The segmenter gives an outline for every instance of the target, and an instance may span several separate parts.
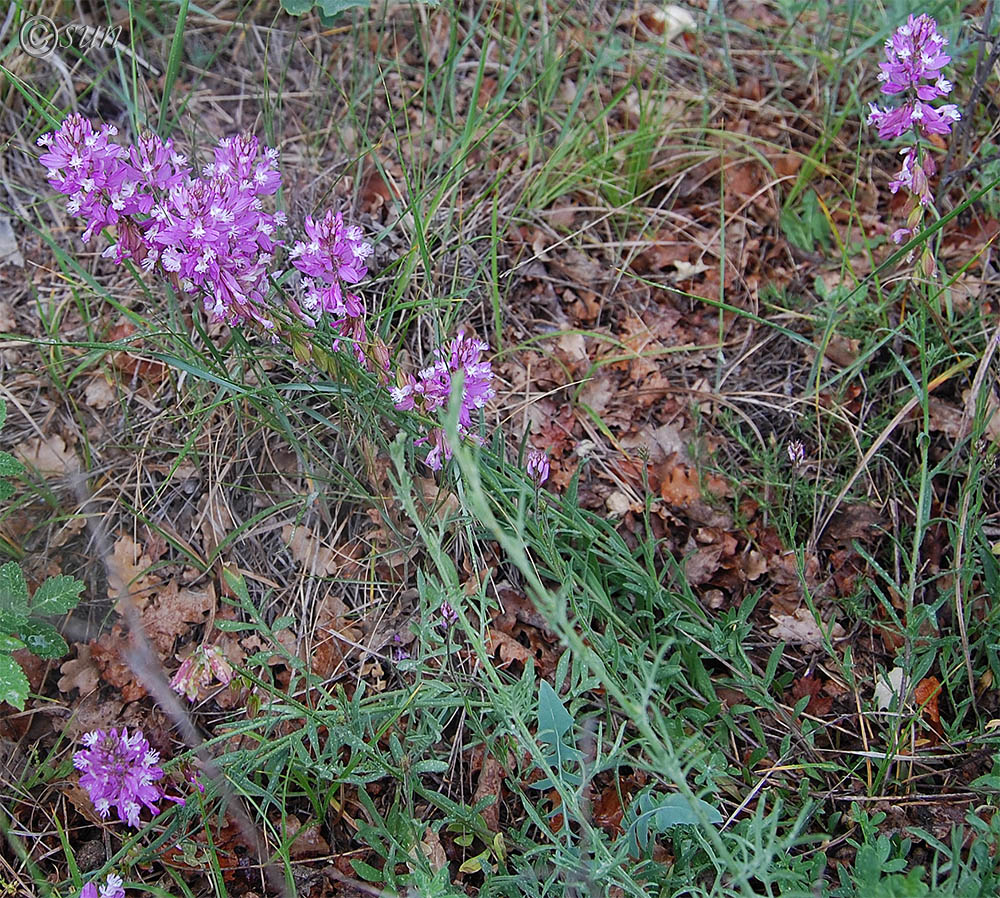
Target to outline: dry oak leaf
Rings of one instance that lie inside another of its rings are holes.
[[[13,450],[13,454],[23,462],[42,474],[55,475],[64,475],[78,472],[81,466],[79,458],[67,445],[63,437],[57,434],[53,434],[47,437],[39,437],[19,443]]]
[[[824,645],[823,631],[829,633],[831,641],[841,638],[846,635],[842,626],[835,622],[831,626],[825,623],[822,630],[808,607],[801,606],[792,614],[772,613],[771,617],[776,625],[768,632],[771,636],[781,641],[805,646],[814,649],[821,649]]]
[[[410,850],[411,857],[415,857],[417,847],[427,860],[432,872],[436,872],[447,866],[448,862],[446,851],[437,832],[428,826],[425,831],[424,838]]]
[[[484,757],[472,803],[476,804],[488,797],[494,797],[493,803],[484,808],[482,812],[483,819],[490,831],[495,833],[499,831],[499,810],[502,786],[504,779],[508,774],[508,768],[497,758],[486,752]],[[512,757],[508,756],[508,763],[512,762]]]
[[[530,660],[534,661],[534,654],[516,639],[504,632],[491,628],[486,633],[486,646],[491,655],[495,655],[498,651],[502,662],[497,667],[505,668],[515,661],[519,661],[524,665]]]
[[[148,693],[138,681],[126,660],[125,651],[128,640],[123,634],[121,626],[116,624],[109,633],[105,633],[97,640],[90,643],[91,655],[100,672],[101,677],[104,681],[120,690],[122,699],[126,702],[132,702],[142,698]]]
[[[117,401],[117,395],[114,387],[102,374],[96,374],[88,382],[84,390],[84,400],[88,407],[97,410],[102,410],[106,409]]]
[[[62,675],[58,682],[58,689],[62,692],[68,692],[77,688],[82,696],[90,694],[96,690],[99,682],[100,671],[91,656],[91,646],[82,643],[77,645],[77,657],[63,663],[60,668]]]
[[[144,573],[152,566],[153,561],[131,537],[125,534],[114,543],[112,557],[107,560],[108,582],[108,598],[116,602],[122,595],[135,594],[146,590],[158,580]]]
[[[176,638],[185,634],[191,624],[200,624],[216,607],[216,597],[213,584],[209,581],[204,589],[180,588],[175,581],[158,592],[155,601],[142,610],[141,619],[146,636],[162,655],[171,652]]]
[[[833,700],[829,695],[823,695],[824,689],[824,683],[820,678],[813,675],[808,675],[794,679],[790,695],[796,702],[806,695],[810,697],[805,709],[806,713],[819,717],[823,717],[831,711]]]
[[[307,526],[286,524],[282,530],[282,541],[290,548],[294,560],[303,566],[304,571],[314,576],[330,576],[337,572],[339,565],[335,552],[322,544],[321,540]]]
[[[922,714],[929,722],[932,729],[939,738],[943,735],[940,716],[939,699],[941,692],[941,684],[936,677],[931,676],[921,680],[914,691],[914,701],[921,710]]]
[[[322,835],[318,826],[314,824],[304,828],[298,817],[290,813],[285,819],[285,830],[286,838],[290,838],[289,855],[293,860],[297,860],[328,855],[331,847]]]
[[[720,567],[721,559],[725,546],[720,543],[700,547],[685,559],[685,578],[690,585],[698,586],[708,582]]]

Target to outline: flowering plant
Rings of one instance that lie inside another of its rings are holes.
[[[275,340],[285,338],[299,360],[311,358],[332,375],[334,364],[320,348],[282,330],[268,303],[271,283],[286,273],[277,269],[275,259],[286,245],[277,232],[288,224],[283,211],[267,211],[264,201],[282,186],[276,151],[247,134],[222,139],[198,177],[171,141],[146,133],[127,149],[113,141],[118,129],[110,125],[95,126],[76,113],[67,117],[58,129],[38,138],[49,183],[67,197],[66,211],[85,220],[84,240],[89,241],[101,228],[115,227],[117,239],[103,253],[119,264],[127,260],[168,280],[179,291],[200,298],[212,319],[231,325],[254,323]],[[334,335],[334,352],[347,340],[360,364],[370,370],[373,359],[380,383],[386,384],[391,363],[389,348],[379,337],[368,340],[365,302],[355,289],[367,274],[367,262],[373,251],[359,227],[345,223],[342,213],[329,211],[319,218],[305,217],[303,239],[294,242],[286,255],[300,278],[300,286],[285,297],[287,310],[310,329],[325,319]],[[397,409],[433,414],[447,404],[456,375],[463,380],[458,432],[474,439],[472,414],[494,396],[491,364],[482,358],[489,345],[463,333],[435,351],[435,361],[415,376],[400,372],[390,394]],[[453,454],[440,426],[420,436],[415,442],[432,446],[425,462],[436,471]],[[190,696],[196,674],[194,660],[179,672],[174,686]]]

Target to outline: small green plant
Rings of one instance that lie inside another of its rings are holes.
[[[56,628],[43,618],[53,615],[64,614],[78,604],[84,584],[71,576],[61,575],[49,578],[31,596],[19,563],[11,561],[0,567],[0,700],[22,711],[29,692],[29,682],[21,666],[11,653],[24,648],[42,659],[53,659],[68,653],[68,646]],[[9,498],[15,489],[7,478],[19,475],[24,467],[9,453],[0,451],[0,501]],[[6,404],[0,399],[0,429],[6,420]]]

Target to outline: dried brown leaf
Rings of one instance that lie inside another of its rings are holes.
[[[62,692],[69,692],[75,689],[79,690],[81,696],[88,695],[97,689],[100,673],[99,669],[91,656],[91,646],[83,643],[76,645],[77,657],[63,663],[60,668],[62,675],[58,682],[58,689]]]
[[[829,632],[831,640],[842,638],[846,633],[839,623],[834,622],[831,627],[825,624],[822,630],[808,607],[801,606],[792,614],[772,613],[771,618],[776,624],[768,633],[778,640],[807,647],[813,649],[822,649],[824,644],[823,631]]]

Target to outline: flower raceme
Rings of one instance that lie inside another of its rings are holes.
[[[880,64],[879,80],[883,82],[882,92],[887,95],[910,94],[904,105],[892,110],[879,108],[875,103],[870,104],[868,123],[876,126],[881,139],[890,139],[901,136],[915,126],[925,135],[950,133],[952,124],[961,117],[956,105],[948,104],[935,108],[929,103],[952,92],[952,84],[941,75],[941,69],[952,59],[942,51],[948,41],[939,33],[934,19],[924,14],[917,17],[910,15],[906,24],[897,29],[885,44],[886,60]]]
[[[540,487],[548,478],[550,471],[550,462],[547,454],[543,449],[532,448],[527,454],[525,465],[526,472],[533,482]]]
[[[73,755],[73,766],[82,773],[79,781],[102,817],[107,817],[114,806],[120,821],[136,828],[140,827],[139,815],[143,805],[155,815],[159,813],[158,801],[167,796],[156,783],[165,775],[159,764],[159,753],[152,749],[139,729],[130,734],[124,727],[119,735],[118,729],[92,731],[83,737],[84,748]],[[171,798],[181,803],[181,799]]]
[[[399,410],[417,410],[426,414],[434,414],[448,403],[451,394],[453,378],[461,371],[462,377],[462,390],[457,429],[461,436],[470,435],[474,439],[478,439],[472,432],[472,412],[482,408],[495,394],[492,384],[493,373],[489,361],[481,360],[482,353],[490,349],[487,343],[473,336],[462,334],[435,350],[435,362],[418,372],[417,376],[400,373],[397,386],[389,389],[395,406]],[[416,441],[416,445],[431,444],[431,449],[426,458],[426,464],[434,470],[440,470],[444,460],[451,459],[452,451],[441,428],[435,428]]]
[[[933,157],[920,138],[950,133],[953,123],[961,118],[956,104],[946,104],[935,108],[930,103],[950,93],[953,85],[941,73],[952,58],[943,51],[948,41],[939,33],[935,19],[923,14],[917,17],[910,15],[906,23],[895,31],[885,44],[886,60],[880,64],[879,80],[883,83],[882,92],[887,95],[905,95],[903,104],[894,109],[882,108],[871,102],[867,124],[877,127],[880,138],[893,139],[911,132],[912,144],[901,149],[902,165],[888,186],[893,194],[905,189],[911,196],[906,226],[896,229],[891,236],[894,243],[901,244],[918,232],[924,209],[932,205],[933,197],[929,182],[937,170]],[[934,259],[925,245],[921,265],[928,276],[934,271]]]

